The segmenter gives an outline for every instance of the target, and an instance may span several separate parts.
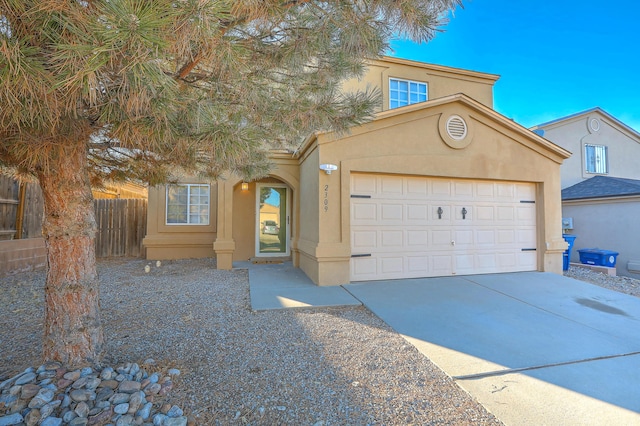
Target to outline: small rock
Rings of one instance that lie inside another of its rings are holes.
[[[115,390],[119,386],[119,382],[115,380],[104,380],[100,383],[100,387],[103,388],[109,388]]]
[[[181,373],[179,369],[172,368],[167,371],[167,374],[171,376],[179,376]]]
[[[15,385],[23,385],[31,382],[35,380],[37,376],[36,375],[35,373],[31,372],[27,372],[21,376],[15,381]]]
[[[34,409],[25,415],[24,420],[25,424],[26,422],[26,426],[34,426],[38,424],[42,417],[39,409]]]
[[[127,403],[123,403],[116,405],[114,408],[114,412],[118,414],[125,414],[128,412],[129,408],[129,404]]]
[[[130,368],[129,373],[130,374],[134,376],[140,371],[140,368],[138,364],[137,363],[133,363]]]
[[[106,423],[110,420],[113,413],[113,411],[111,407],[108,409],[104,410],[98,414],[94,416],[90,416],[88,419],[88,425],[102,425]]]
[[[155,365],[156,363],[154,359],[150,358],[149,358],[144,361],[144,364],[149,365]]]
[[[63,395],[59,395],[58,397],[61,401],[61,408],[68,408],[71,403],[71,399],[69,395],[65,394]]]
[[[69,380],[74,381],[74,382],[80,378],[81,372],[78,370],[73,370],[75,371],[66,372],[68,373],[64,374],[63,378]]]
[[[286,406],[276,406],[276,409],[279,411],[286,411]]]
[[[43,420],[40,424],[40,426],[58,426],[62,425],[62,420],[61,418],[53,417],[47,417],[47,418]]]
[[[112,397],[115,393],[113,389],[107,387],[103,387],[98,392],[96,396],[96,401],[102,401],[107,400]]]
[[[88,378],[88,379],[85,385],[85,388],[90,390],[94,390],[100,385],[101,381],[101,379],[97,378]]]
[[[77,402],[93,400],[97,399],[96,398],[96,396],[94,392],[84,389],[75,389],[68,394],[71,398],[71,399]]]
[[[167,381],[161,385],[161,388],[159,392],[157,393],[161,396],[165,396],[166,395],[172,390],[173,384],[171,381]]]
[[[5,406],[10,407],[14,405],[18,399],[19,398],[15,395],[6,394],[0,395],[0,405],[4,405]]]
[[[90,409],[87,403],[83,401],[77,404],[74,411],[79,416],[77,417],[81,417],[85,418],[88,417],[88,412],[89,414]]]
[[[184,417],[168,418],[167,418],[163,424],[163,426],[187,426],[187,417],[182,416]]]
[[[161,386],[159,383],[151,383],[146,389],[145,387],[145,392],[150,395],[155,395],[159,393],[162,387]]]
[[[117,405],[123,403],[128,402],[131,396],[130,394],[122,393],[115,393],[109,400],[112,404]]]
[[[31,401],[29,404],[29,408],[40,408],[46,404],[53,400],[55,394],[53,390],[44,388],[46,389],[41,389]]]
[[[63,389],[64,389],[73,384],[74,382],[70,380],[62,378],[63,379],[59,379],[57,383],[58,388]]]
[[[131,397],[129,401],[129,408],[128,413],[131,414],[135,414],[135,413],[143,402],[146,402],[145,397],[145,395],[143,391],[139,391],[132,394],[131,393]]]
[[[141,390],[141,384],[140,382],[127,380],[120,383],[120,387],[119,385],[118,390],[120,393],[126,393],[130,394]]]
[[[85,376],[86,377],[81,377],[72,384],[72,388],[76,389],[80,389],[86,386],[86,384],[88,380],[89,379]]]
[[[13,385],[9,390],[9,395],[14,396],[16,396],[20,394],[23,386],[17,385]],[[27,386],[26,384],[25,386]],[[36,384],[35,386],[37,386]],[[39,389],[39,386],[38,387]]]
[[[151,402],[147,402],[136,414],[136,416],[138,416],[145,420],[149,418],[153,404]]]
[[[87,418],[79,417],[75,417],[70,423],[69,421],[69,426],[84,426],[88,424],[88,420]]]
[[[81,373],[81,377],[85,377],[88,376],[93,373],[93,369],[90,367],[84,367],[86,368],[82,368]]]
[[[78,417],[78,415],[73,411],[67,411],[63,416],[62,418],[64,422],[68,423],[72,421],[74,419]]]
[[[40,410],[41,419],[42,418],[46,418],[50,416],[54,411],[55,409],[61,405],[61,401],[57,400],[53,400],[53,401],[43,406]]]
[[[16,413],[9,415],[0,417],[0,426],[8,426],[17,425],[23,422],[24,419],[22,415],[18,413]]]
[[[112,379],[112,376],[114,372],[113,368],[109,367],[105,367],[102,371],[100,375],[100,378],[103,380],[108,380]]]
[[[130,426],[134,424],[134,419],[132,416],[128,415],[125,415],[117,419],[116,426]]]
[[[178,406],[174,405],[167,411],[166,415],[172,418],[179,417],[183,415],[183,410],[181,410]]]
[[[169,418],[165,415],[161,413],[157,413],[157,414],[153,416],[153,422],[154,426],[160,426],[165,424],[166,419],[168,419]]]

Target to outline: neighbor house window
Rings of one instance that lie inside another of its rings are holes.
[[[594,145],[587,144],[585,147],[585,162],[586,172],[590,173],[601,174],[607,174],[608,170],[607,147],[600,145]]]
[[[209,225],[210,209],[210,186],[202,184],[178,184],[174,185],[167,185],[166,190],[166,224],[172,224],[203,225]]]
[[[389,81],[390,86],[389,87],[390,109],[426,101],[428,97],[427,87],[427,83],[396,79],[391,78]]]

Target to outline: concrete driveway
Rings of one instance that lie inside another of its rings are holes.
[[[617,425],[640,424],[640,299],[551,273],[533,272],[355,283],[344,286],[351,294],[408,340],[489,410],[507,425],[535,424],[540,425]]]

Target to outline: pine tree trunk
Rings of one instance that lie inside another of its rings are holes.
[[[104,342],[100,313],[99,284],[95,259],[95,241],[96,225],[93,201],[87,169],[87,158],[86,145],[80,142],[74,145],[55,148],[57,152],[51,156],[46,168],[38,177],[43,192],[45,209],[43,223],[43,231],[47,252],[47,267],[45,293],[45,314],[43,348],[44,361],[59,361],[70,367],[99,364]]]

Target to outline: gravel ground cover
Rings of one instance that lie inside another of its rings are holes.
[[[364,307],[308,309],[251,312],[247,271],[217,271],[212,259],[170,261],[157,267],[152,262],[150,274],[143,271],[147,261],[136,259],[108,259],[99,262],[103,319],[107,341],[104,363],[114,366],[153,358],[161,369],[178,368],[181,373],[165,403],[180,405],[192,425],[236,424],[356,425],[375,424],[393,425],[420,424],[491,425],[500,423],[431,362]],[[0,277],[0,381],[29,367],[40,365],[44,271],[35,271]],[[622,277],[612,277],[573,267],[564,275],[640,297],[640,281]]]
[[[362,425],[369,424],[400,425],[415,424],[496,425],[501,423],[394,331],[363,307],[251,312],[247,271],[218,271],[211,259],[164,262],[159,268],[153,262],[150,273],[143,272],[147,261],[135,259],[111,259],[99,261],[102,313],[107,343],[104,363],[115,366],[130,362],[142,363],[152,357],[160,368],[175,368],[182,371],[164,403],[180,406],[194,425],[239,424],[266,425],[284,424],[301,425]],[[40,362],[44,271],[17,274],[0,278],[0,381]]]

